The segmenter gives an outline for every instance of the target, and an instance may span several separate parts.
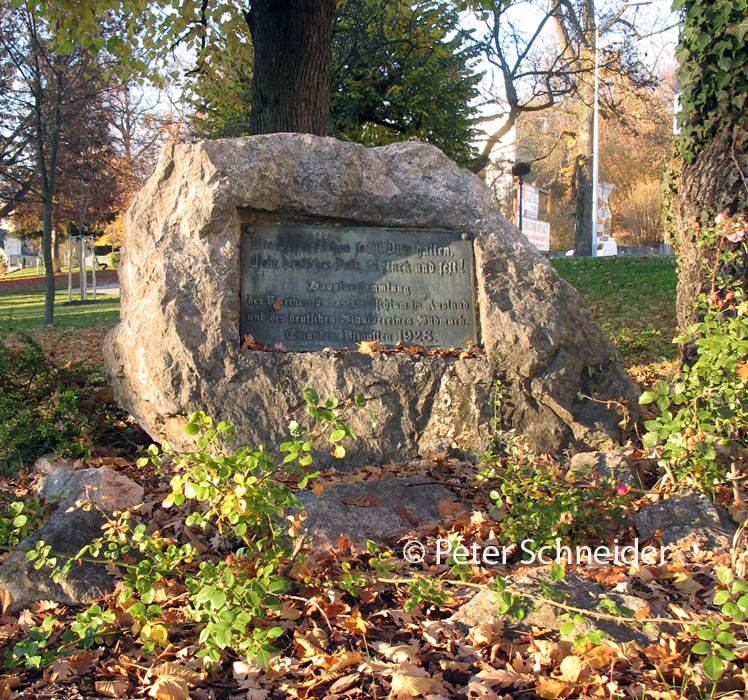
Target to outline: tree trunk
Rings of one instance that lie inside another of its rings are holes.
[[[573,176],[572,189],[573,196],[576,201],[575,232],[575,256],[592,256],[592,207],[594,134],[594,74],[584,74],[580,76],[579,93],[579,103],[576,116],[577,126],[577,137],[576,141],[577,155]],[[594,46],[583,50],[582,58],[584,65],[594,65]],[[594,28],[591,41],[594,45]]]
[[[332,33],[336,4],[334,0],[253,0],[250,11],[245,14],[253,42],[254,60],[250,130],[252,134],[284,132],[296,132],[327,135],[330,110],[330,78]]]
[[[62,233],[59,228],[53,228],[52,237],[53,242],[52,247],[52,253],[53,265],[55,273],[61,272],[61,250],[60,248],[62,240]]]
[[[51,198],[43,192],[42,196],[43,200],[43,225],[42,250],[45,266],[45,290],[44,323],[48,325],[53,324],[54,318],[54,309],[55,283],[52,250],[52,211]]]
[[[572,193],[576,203],[574,250],[574,256],[592,256],[592,235],[591,216],[592,194],[592,158],[579,155],[575,164],[572,185]]]
[[[725,211],[731,214],[745,210],[746,182],[748,171],[748,135],[738,129],[733,134],[725,133],[701,150],[696,159],[691,164],[682,164],[675,172],[668,204],[678,257],[679,268],[676,305],[679,327],[684,329],[697,320],[695,303],[700,293],[709,289],[717,250],[704,246],[699,225],[712,225],[715,214]],[[744,256],[733,265],[734,269],[721,271],[742,282],[744,288],[748,289],[748,261]]]

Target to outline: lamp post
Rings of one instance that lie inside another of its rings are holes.
[[[522,232],[523,204],[523,178],[531,171],[531,165],[527,162],[516,162],[512,169],[512,175],[518,178],[519,184],[519,224],[518,229]]]

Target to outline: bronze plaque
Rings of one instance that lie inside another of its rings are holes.
[[[244,223],[242,229],[241,335],[251,334],[255,340],[271,347],[281,345],[290,350],[313,351],[329,347],[355,346],[362,341],[377,340],[390,347],[400,341],[406,345],[415,343],[431,348],[465,347],[468,340],[478,342],[474,286],[475,275],[471,239],[460,231],[363,227],[340,227],[297,224],[259,225]]]

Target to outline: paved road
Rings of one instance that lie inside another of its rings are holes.
[[[111,284],[97,285],[96,289],[97,297],[99,294],[114,295],[119,295],[120,290],[119,283],[109,283]],[[74,300],[76,297],[80,299],[80,286],[72,289]],[[90,285],[87,290],[87,299],[93,299],[93,290]]]

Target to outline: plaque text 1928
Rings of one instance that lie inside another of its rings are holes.
[[[279,344],[290,350],[319,350],[326,347],[354,346],[364,340],[378,340],[386,345],[415,343],[431,347],[465,347],[468,341],[477,341],[472,244],[460,231],[439,230],[317,226],[301,224],[257,225],[244,223],[242,229],[241,333],[272,347]]]

